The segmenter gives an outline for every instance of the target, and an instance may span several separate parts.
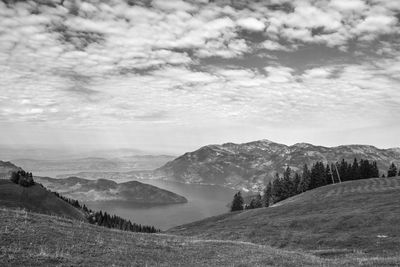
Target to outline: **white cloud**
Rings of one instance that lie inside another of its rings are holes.
[[[261,47],[268,50],[275,51],[280,51],[278,50],[284,51],[288,51],[292,50],[282,45],[277,42],[269,40],[265,40],[265,41],[261,43],[260,47]]]
[[[153,1],[151,6],[129,5],[122,1],[97,2],[82,2],[77,15],[71,15],[66,7],[39,5],[35,2],[19,2],[9,7],[0,1],[0,123],[38,122],[63,128],[92,129],[97,127],[103,129],[111,125],[133,125],[143,130],[151,124],[168,124],[171,130],[178,126],[192,127],[196,123],[210,130],[224,123],[241,125],[245,123],[254,128],[259,125],[278,126],[284,121],[297,125],[301,122],[309,125],[324,124],[325,118],[351,126],[352,119],[368,126],[368,118],[378,123],[398,110],[400,68],[399,47],[394,40],[396,35],[386,36],[389,41],[378,40],[382,34],[394,34],[399,32],[399,24],[395,14],[399,10],[397,1],[305,1],[285,1],[293,7],[293,12],[269,9],[262,1],[249,3],[246,8],[236,8],[227,2],[169,1]],[[352,54],[352,49],[363,53],[363,58]],[[34,7],[39,11],[34,14],[30,12]],[[308,52],[311,44],[315,51]],[[349,46],[356,39],[357,45]]]
[[[334,1],[330,1],[329,5],[340,10],[347,11],[359,11],[363,10],[368,7],[367,6],[365,2],[361,0],[350,0],[352,1],[344,0],[332,0]]]
[[[292,73],[295,71],[292,68],[279,66],[278,67],[272,66],[267,66],[269,67],[265,67],[265,71],[268,73],[268,77],[267,80],[274,83],[284,83],[291,82],[293,79]]]
[[[265,24],[261,21],[255,18],[250,17],[248,18],[243,18],[238,20],[237,23],[239,26],[246,30],[253,31],[263,31],[265,27]]]
[[[307,79],[324,78],[328,78],[331,74],[333,69],[325,67],[321,67],[319,68],[308,69],[304,72],[303,77]]]

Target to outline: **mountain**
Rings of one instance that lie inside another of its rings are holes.
[[[84,171],[117,171],[148,170],[152,170],[161,166],[167,162],[175,158],[176,157],[165,155],[131,155],[113,158],[93,157],[78,158],[66,159],[55,159],[51,160],[47,159],[33,159],[27,158],[13,159],[12,162],[31,172],[35,173],[44,171],[47,172],[51,172],[62,171],[60,172],[70,171],[69,173]]]
[[[331,257],[383,256],[388,259],[399,255],[400,239],[400,213],[396,211],[400,210],[400,176],[391,178],[375,178],[351,181],[325,186],[311,190],[278,203],[271,207],[227,213],[170,229],[168,233],[177,235],[190,236],[196,239],[217,239],[250,242],[258,244],[313,253],[320,256]],[[377,263],[368,262],[367,266],[383,266]]]
[[[22,171],[22,168],[19,167],[8,161],[6,162],[4,161],[0,161],[0,179],[7,179],[10,177],[11,173],[11,172],[18,171]]]
[[[154,171],[154,175],[162,179],[187,183],[216,184],[238,189],[258,191],[267,181],[271,180],[276,172],[282,173],[287,165],[296,171],[300,170],[305,163],[311,166],[315,161],[332,162],[339,161],[343,159],[347,161],[352,162],[355,158],[373,160],[377,161],[379,167],[382,172],[386,172],[391,162],[400,163],[400,149],[380,149],[373,146],[365,145],[346,145],[334,147],[329,147],[317,146],[305,143],[300,143],[289,146],[272,142],[268,140],[262,140],[253,142],[240,144],[228,143],[220,145],[211,145],[205,146],[193,152],[186,153]]]
[[[32,186],[26,187],[13,183],[9,180],[0,180],[0,207],[24,209],[29,211],[60,216],[78,220],[86,220],[85,214],[81,210],[77,209],[68,203],[56,196],[56,195],[37,183]]]
[[[35,181],[42,184],[46,187],[53,191],[57,191],[64,196],[81,201],[126,201],[131,203],[146,204],[169,204],[186,203],[187,199],[184,197],[169,191],[147,184],[141,183],[136,181],[132,181],[121,183],[117,183],[113,181],[104,179],[93,180],[89,180],[77,177],[71,177],[63,179],[57,179],[46,177],[34,177]]]

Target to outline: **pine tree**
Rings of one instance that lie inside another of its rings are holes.
[[[20,177],[18,172],[12,172],[11,175],[10,180],[14,183],[18,184],[19,180]]]
[[[253,198],[254,202],[253,204],[254,208],[261,208],[263,206],[262,203],[262,198],[260,194],[258,194],[254,199]]]
[[[288,166],[285,170],[283,174],[283,178],[281,182],[282,190],[282,198],[285,199],[291,197],[293,194],[294,196],[294,189],[293,184],[291,178],[291,168]]]
[[[322,162],[316,162],[313,166],[311,170],[311,176],[309,189],[313,189],[322,186],[327,185],[327,181],[326,172],[324,165]]]
[[[271,196],[272,190],[272,184],[270,180],[266,187],[264,192],[263,199],[263,204],[265,207],[269,207],[271,203],[271,199],[272,195]]]
[[[295,174],[292,182],[293,186],[293,195],[297,195],[298,194],[302,192],[299,192],[299,188],[301,180],[301,179],[300,175],[296,172]]]
[[[278,202],[284,199],[284,192],[282,183],[278,173],[275,176],[275,178],[272,184],[272,188],[271,197],[272,201],[271,204]]]
[[[303,167],[303,170],[300,183],[298,186],[297,191],[301,193],[307,191],[309,188],[311,176],[310,169],[309,171],[308,167],[306,163]]]
[[[357,180],[361,178],[360,175],[360,169],[359,164],[356,158],[355,157],[352,165],[351,168],[351,180]]]
[[[244,203],[242,195],[241,197],[241,193],[239,190],[239,192],[235,194],[231,205],[231,211],[234,211],[243,210],[243,203]]]
[[[377,163],[378,162],[374,161],[373,160],[371,173],[372,177],[376,178],[374,177],[379,177],[379,170],[377,164]]]
[[[393,163],[392,162],[387,173],[387,177],[395,177],[397,174],[397,168],[395,164]]]

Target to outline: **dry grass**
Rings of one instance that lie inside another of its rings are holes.
[[[400,212],[400,177],[395,178],[380,178],[347,182],[337,185],[332,185],[312,190],[284,201],[274,207],[225,214],[189,224],[169,229],[169,233],[205,239],[210,238],[228,240],[238,240],[281,248],[305,251],[321,257],[337,260],[346,259],[360,264],[373,266],[386,265],[400,266]]]
[[[213,240],[203,240],[164,234],[153,234],[131,233],[108,229],[72,220],[27,212],[19,210],[0,209],[0,266],[7,266],[324,266],[333,264],[315,256],[297,252],[291,252],[260,245],[244,242]]]

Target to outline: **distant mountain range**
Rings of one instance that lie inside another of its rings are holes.
[[[45,171],[45,172],[70,171],[70,173],[85,171],[96,171],[100,172],[107,171],[119,171],[119,172],[135,170],[152,170],[161,166],[167,162],[174,159],[175,157],[167,155],[132,155],[130,156],[125,156],[112,158],[96,157],[75,158],[69,159],[59,159],[55,160],[22,158],[18,159],[14,159],[11,161],[26,170],[35,173]]]
[[[117,183],[113,181],[104,179],[93,180],[89,180],[77,177],[71,177],[63,179],[57,179],[46,177],[34,177],[35,181],[42,184],[47,188],[53,191],[57,191],[64,196],[81,201],[125,201],[130,203],[143,204],[169,204],[186,203],[187,199],[184,197],[169,191],[147,184],[135,181],[133,181],[122,183]]]
[[[154,171],[153,175],[161,179],[169,180],[187,183],[210,184],[215,184],[240,189],[257,191],[264,186],[265,182],[271,180],[276,172],[282,173],[288,165],[295,171],[301,170],[304,164],[312,165],[315,161],[332,162],[339,161],[343,159],[353,162],[354,158],[361,159],[365,159],[377,161],[379,169],[383,172],[386,172],[391,162],[400,163],[400,148],[382,149],[367,145],[346,145],[334,147],[329,147],[317,146],[306,143],[298,143],[291,146],[272,142],[267,139],[258,141],[240,144],[228,143],[220,145],[211,145],[205,146],[195,151],[186,153]]]

